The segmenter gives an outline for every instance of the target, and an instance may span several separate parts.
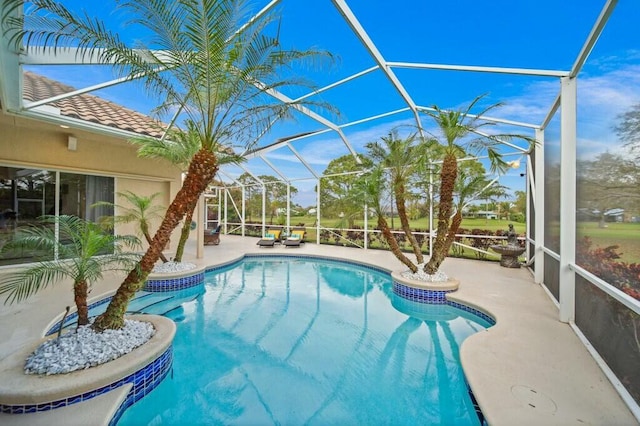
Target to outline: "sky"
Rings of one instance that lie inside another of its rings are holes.
[[[385,61],[566,71],[571,69],[606,0],[543,0],[529,1],[495,0],[490,1],[464,0],[454,2],[346,0],[348,5]],[[640,102],[640,33],[637,29],[637,18],[640,14],[640,2],[619,2],[578,77],[578,156],[590,159],[605,151],[618,152],[622,149],[613,129],[619,115]],[[457,109],[464,107],[477,96],[484,95],[483,106],[503,101],[505,105],[490,115],[494,117],[538,125],[543,121],[560,89],[559,78],[471,72],[393,68],[395,74],[417,106]],[[274,31],[279,31],[282,45],[300,49],[315,48],[329,51],[337,58],[333,64],[317,69],[292,69],[322,87],[373,67],[375,61],[330,0],[282,0],[276,9],[281,17]],[[324,115],[335,124],[342,125],[404,108],[408,106],[381,70],[377,70],[310,98],[330,103],[339,113]],[[344,143],[334,131],[299,140],[292,145],[320,175],[331,160],[348,153]],[[289,149],[282,148],[266,154],[266,158],[292,180],[298,191],[295,202],[304,206],[315,205],[315,182]],[[365,143],[377,140],[398,126],[416,125],[411,112],[403,112],[344,128],[344,134],[356,151],[363,152]],[[37,66],[33,71],[79,88],[113,78],[106,67],[72,67]],[[128,26],[112,0],[89,2],[74,0],[62,2],[73,9],[85,8],[89,15],[98,16],[127,40],[139,37],[135,27]],[[98,91],[96,95],[145,113],[151,111],[155,102],[129,84]],[[269,145],[279,138],[324,128],[322,124],[297,113],[296,121],[278,123],[258,142],[258,146]],[[525,189],[525,160],[511,148],[505,147],[503,152],[509,161],[520,160],[520,166],[500,178],[500,183],[514,191]],[[548,157],[559,156],[559,119],[556,115],[545,132]],[[275,174],[262,159],[251,159],[246,165],[255,175]],[[492,132],[515,132],[533,136],[532,129],[499,125]],[[243,170],[232,167],[226,169],[227,175],[237,177]],[[428,132],[434,129],[427,116],[420,121]],[[251,3],[257,11],[268,2],[262,0]],[[283,90],[285,94],[294,98],[306,93]]]

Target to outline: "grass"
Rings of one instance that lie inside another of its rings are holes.
[[[620,246],[617,252],[622,254],[620,261],[630,263],[640,263],[640,223],[606,223],[606,227],[600,228],[597,222],[578,222],[576,237],[581,238],[586,236],[590,237],[593,243],[592,248],[602,248],[614,245]]]
[[[622,254],[620,261],[630,263],[640,263],[640,223],[607,223],[605,228],[600,228],[597,222],[578,222],[576,235],[578,239],[588,235],[593,240],[593,248],[615,245],[619,246],[618,252]],[[524,235],[526,228],[526,224],[511,221],[496,219],[476,219],[464,218],[461,227],[467,229],[485,229],[493,231],[500,230],[507,230],[509,223],[513,224],[517,234]],[[307,239],[315,242],[316,235],[314,227],[316,216],[291,216],[291,223],[292,227],[302,222],[307,228]],[[340,219],[322,218],[321,223],[323,227],[336,228],[340,227]],[[410,221],[412,229],[428,229],[428,218]],[[394,227],[399,230],[400,223],[398,218],[394,218]],[[374,220],[369,220],[368,228],[373,229],[376,224]],[[354,223],[361,228],[364,224],[363,220],[358,220]],[[391,225],[391,219],[387,220]]]
[[[500,230],[507,230],[509,224],[513,224],[517,233],[524,234],[526,228],[525,224],[512,221],[498,219],[468,218],[463,219],[461,227],[468,229],[485,229],[493,231]],[[303,223],[308,227],[315,226],[316,216],[292,216],[291,221],[292,227],[299,223]],[[411,229],[428,229],[429,225],[428,218],[422,218],[417,220],[410,220]],[[340,219],[326,218],[321,218],[321,226],[329,228],[335,228],[339,227]],[[393,223],[395,229],[400,229],[400,220],[395,216]],[[369,229],[373,229],[376,225],[375,220],[369,220],[368,225]],[[360,227],[364,226],[364,220],[356,220],[355,224]],[[391,225],[391,219],[387,218],[389,225]],[[434,227],[437,225],[434,219]]]

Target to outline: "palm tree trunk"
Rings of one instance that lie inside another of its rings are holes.
[[[411,245],[418,264],[422,264],[424,261],[423,255],[420,246],[412,232],[405,206],[405,190],[404,185],[396,185],[396,205],[399,218],[401,222],[401,226]]]
[[[87,299],[88,295],[88,285],[86,280],[79,280],[74,283],[74,299],[77,309],[78,320],[77,321],[77,326],[81,326],[89,324],[88,311]]]
[[[455,184],[457,177],[457,161],[456,156],[452,153],[447,153],[444,158],[440,175],[440,200],[438,210],[438,217],[437,234],[433,246],[433,251],[428,263],[424,267],[425,272],[432,275],[437,272],[441,264],[446,257],[450,246],[447,243],[453,203],[453,195]]]
[[[121,328],[124,324],[124,317],[129,302],[135,294],[143,285],[169,239],[173,230],[178,226],[181,220],[197,201],[217,172],[218,168],[217,158],[212,152],[202,148],[194,156],[190,164],[188,172],[182,187],[170,205],[161,224],[156,232],[150,245],[137,266],[131,271],[117,290],[105,312],[97,318],[92,327],[98,331]]]
[[[411,262],[404,254],[401,250],[386,221],[383,216],[379,215],[378,218],[378,227],[380,228],[385,239],[389,245],[392,252],[396,258],[410,269],[412,273],[416,273],[418,269],[416,265]]]
[[[186,214],[181,232],[180,240],[179,241],[174,259],[175,262],[181,262],[183,255],[185,246],[190,234],[193,215],[195,209],[195,205],[194,208]]]
[[[149,233],[148,227],[146,225],[142,225],[142,231],[144,236],[146,240],[149,245],[152,243],[152,239]],[[161,251],[160,253],[160,259],[165,263],[169,262],[168,261]]]
[[[459,228],[462,221],[462,214],[459,209],[455,214],[451,220],[451,222],[448,233],[447,238],[445,242],[446,249],[446,253],[448,253],[452,245],[455,240],[456,234]]]

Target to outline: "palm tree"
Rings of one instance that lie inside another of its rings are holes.
[[[190,162],[194,156],[201,148],[201,142],[195,125],[191,122],[187,121],[185,131],[178,130],[170,132],[169,136],[161,139],[146,137],[131,138],[130,142],[138,147],[138,156],[145,158],[158,158],[166,160],[180,167],[183,172],[187,171]],[[190,233],[194,210],[196,205],[194,209],[186,213],[183,224],[179,241],[176,250],[174,261],[181,262],[183,257],[184,249]],[[239,163],[245,160],[241,157],[234,154],[232,150],[227,150],[217,153],[218,165],[233,163]],[[161,253],[163,261],[167,261]]]
[[[136,225],[138,233],[143,236],[148,244],[152,244],[152,238],[150,232],[150,222],[163,218],[160,213],[165,210],[163,206],[154,204],[155,199],[162,193],[155,193],[149,196],[144,196],[138,195],[130,191],[121,192],[117,193],[118,197],[124,198],[128,202],[128,206],[120,205],[108,202],[97,202],[91,206],[102,206],[117,207],[119,212],[118,216],[106,217],[102,219],[103,225],[109,229],[112,229],[116,223],[132,223]],[[165,256],[160,252],[159,258],[164,262],[168,262]]]
[[[400,220],[402,229],[411,245],[418,264],[424,263],[421,247],[412,232],[406,208],[407,192],[407,186],[416,169],[420,163],[424,146],[415,144],[416,136],[412,135],[404,139],[399,138],[397,132],[390,132],[386,137],[382,137],[381,142],[371,142],[366,145],[371,158],[389,170],[398,216]]]
[[[102,278],[105,271],[128,271],[138,263],[140,256],[136,253],[124,251],[123,248],[135,248],[140,242],[138,238],[128,235],[114,235],[106,232],[98,225],[75,216],[61,216],[46,216],[41,220],[45,226],[35,226],[20,230],[16,238],[5,246],[2,250],[26,249],[41,253],[49,260],[44,260],[7,276],[0,285],[0,294],[8,294],[5,303],[20,302],[41,290],[66,278],[73,281],[74,298],[78,315],[77,326],[89,324],[87,298],[91,284]]]
[[[364,201],[368,208],[372,210],[376,216],[377,220],[377,225],[395,257],[415,274],[419,268],[403,253],[385,218],[385,213],[381,202],[382,198],[382,194],[386,185],[385,172],[379,163],[364,174],[355,182],[354,188],[350,193],[352,198],[362,203]]]
[[[233,143],[249,145],[268,130],[274,121],[290,115],[294,102],[267,101],[276,89],[306,85],[303,81],[291,77],[292,71],[283,69],[293,64],[330,56],[316,51],[285,50],[277,38],[266,33],[275,16],[267,12],[240,25],[249,9],[244,0],[219,0],[197,1],[173,0],[125,0],[118,2],[118,9],[122,16],[130,16],[127,29],[140,35],[134,46],[129,46],[102,22],[83,13],[75,14],[58,2],[51,0],[32,0],[30,9],[23,16],[15,11],[23,5],[23,0],[6,0],[3,19],[6,32],[19,50],[23,42],[44,49],[77,48],[80,56],[93,55],[106,64],[112,64],[115,72],[131,80],[138,80],[153,95],[164,100],[156,110],[160,113],[178,112],[190,120],[200,141],[200,147],[191,160],[181,188],[171,203],[138,268],[131,271],[118,289],[107,309],[94,323],[95,330],[122,327],[128,302],[142,286],[174,230],[187,213],[193,210],[198,200],[218,171],[218,153]]]
[[[530,143],[534,142],[531,138],[520,135],[503,134],[497,135],[487,135],[481,132],[480,128],[494,124],[481,118],[488,112],[500,107],[501,103],[491,105],[483,110],[480,114],[472,115],[471,110],[485,95],[481,95],[475,98],[467,107],[457,111],[446,111],[434,106],[434,111],[425,112],[432,117],[438,127],[441,134],[433,137],[440,143],[443,150],[443,158],[440,170],[440,178],[437,232],[430,259],[424,267],[424,271],[429,274],[435,274],[448,253],[462,220],[462,211],[458,208],[454,213],[454,202],[453,197],[458,175],[458,159],[466,156],[468,151],[486,150],[491,167],[491,172],[507,170],[508,165],[497,150],[497,145],[504,141],[514,138],[524,139]]]

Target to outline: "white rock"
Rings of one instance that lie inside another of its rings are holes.
[[[42,343],[27,359],[24,369],[26,374],[61,374],[98,365],[117,358],[130,352],[137,347],[145,343],[154,335],[155,331],[151,323],[131,320],[125,320],[124,328],[117,330],[106,330],[102,333],[98,333],[92,330],[90,325],[80,327],[76,330],[62,335],[59,340],[55,338]]]
[[[155,265],[152,271],[154,273],[170,273],[181,272],[191,270],[196,268],[196,264],[185,262],[175,262],[172,261],[168,262]]]
[[[419,264],[417,273],[413,273],[409,270],[401,273],[402,277],[419,281],[428,282],[444,282],[448,281],[448,276],[443,272],[439,270],[434,274],[428,274],[423,270],[424,264]]]

